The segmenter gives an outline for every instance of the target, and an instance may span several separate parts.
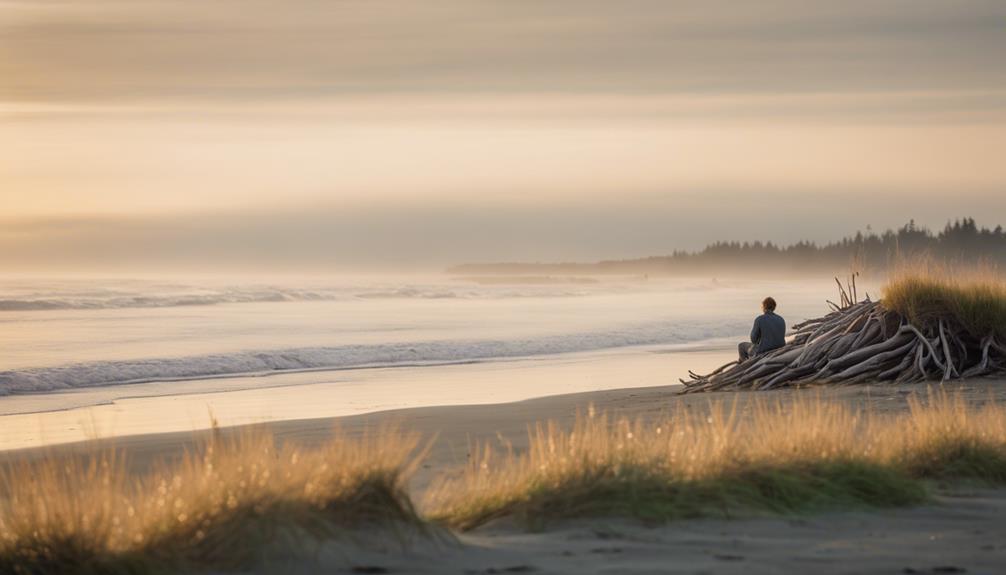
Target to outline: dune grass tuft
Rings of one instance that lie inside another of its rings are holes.
[[[167,466],[139,479],[128,476],[117,453],[109,453],[86,462],[55,459],[10,466],[0,472],[0,573],[132,573],[184,569],[231,569],[249,565],[262,557],[272,545],[293,545],[310,538],[346,535],[348,529],[367,524],[421,523],[405,490],[405,479],[412,469],[418,436],[387,430],[372,436],[354,439],[338,436],[320,448],[308,450],[277,446],[274,438],[266,433],[249,432],[228,440],[217,436],[175,465]]]
[[[724,403],[712,404],[708,412],[680,411],[657,422],[616,420],[600,415],[580,416],[570,431],[551,424],[536,426],[531,432],[528,452],[500,454],[482,446],[463,476],[444,480],[430,491],[427,502],[430,517],[458,529],[470,529],[500,517],[515,517],[534,529],[551,520],[592,515],[616,515],[663,521],[677,518],[762,513],[790,513],[829,509],[900,506],[924,502],[929,497],[925,479],[970,480],[1006,483],[1006,410],[995,405],[968,409],[961,399],[937,394],[925,402],[913,400],[910,412],[895,417],[858,412],[841,403],[805,398],[786,404],[757,399],[752,413],[741,418],[736,409]]]
[[[894,272],[884,287],[882,301],[884,307],[899,313],[921,329],[936,333],[937,324],[941,319],[950,323],[951,328],[961,328],[976,340],[992,334],[1001,339],[1006,338],[1006,280],[993,270],[954,269],[941,266],[916,264]]]

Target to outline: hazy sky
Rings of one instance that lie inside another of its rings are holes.
[[[933,226],[966,214],[992,225],[1006,222],[1006,7],[1003,1],[874,0],[741,2],[617,0],[127,0],[0,0],[0,263],[11,269],[241,265],[337,268],[364,264],[441,265],[466,260],[573,260],[657,254],[721,239],[829,240],[859,229],[899,225],[911,218]]]

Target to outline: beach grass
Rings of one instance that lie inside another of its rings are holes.
[[[179,460],[138,478],[127,474],[121,455],[111,451],[84,461],[60,458],[10,465],[0,472],[0,573],[141,573],[196,569],[237,569],[260,561],[271,548],[334,537],[350,537],[350,530],[366,526],[422,525],[405,490],[405,481],[415,465],[419,438],[414,434],[389,429],[357,439],[338,435],[317,449],[278,446],[274,436],[250,430],[228,439],[215,432],[213,438]]]
[[[927,502],[931,480],[1006,483],[1006,410],[994,404],[971,409],[958,397],[936,394],[923,400],[913,398],[909,413],[883,416],[819,398],[800,398],[789,404],[756,399],[753,412],[742,417],[732,403],[716,402],[706,411],[680,411],[656,421],[613,420],[602,414],[583,414],[568,431],[554,424],[537,425],[530,431],[528,451],[519,454],[481,446],[463,475],[443,480],[430,490],[425,504],[430,518],[461,530],[477,527],[498,518],[512,517],[530,528],[540,528],[549,521],[587,516],[614,515],[660,521],[694,517],[809,512],[831,509],[880,508]]]
[[[992,268],[957,268],[931,263],[914,263],[900,266],[892,273],[883,290],[881,302],[886,308],[897,312],[921,329],[936,331],[940,320],[947,322],[949,328],[961,328],[976,340],[994,334],[998,339],[1006,338],[1006,279]]]
[[[531,427],[527,449],[476,447],[463,471],[447,470],[426,492],[421,513],[415,510],[405,485],[424,455],[419,436],[392,428],[359,437],[336,436],[311,450],[283,444],[264,431],[220,433],[188,454],[140,476],[129,475],[121,455],[113,452],[86,460],[56,457],[9,465],[0,471],[0,573],[131,573],[238,570],[269,560],[270,549],[287,553],[336,539],[353,545],[355,535],[376,527],[386,534],[422,532],[437,537],[444,527],[467,531],[499,518],[512,518],[534,530],[560,519],[619,516],[657,522],[696,517],[727,517],[905,506],[929,502],[934,484],[967,481],[1006,485],[1006,409],[995,403],[969,404],[958,395],[936,392],[909,400],[909,410],[886,415],[818,395],[798,396],[786,401],[755,397],[741,410],[739,402],[720,399],[646,420],[616,419],[588,410],[567,429],[553,422]]]

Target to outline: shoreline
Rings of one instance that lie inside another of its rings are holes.
[[[452,361],[409,362],[381,364],[366,364],[343,367],[339,366],[298,368],[220,374],[211,376],[171,377],[117,381],[101,384],[51,390],[21,391],[0,395],[0,403],[28,399],[49,397],[58,399],[69,394],[82,394],[104,390],[113,391],[123,388],[157,388],[143,384],[172,384],[225,382],[232,379],[253,380],[281,378],[292,375],[317,374],[379,370],[393,370],[417,368],[429,368],[485,364],[494,365],[523,362],[549,360],[616,353],[645,351],[650,353],[667,354],[704,352],[722,352],[726,358],[726,352],[737,338],[713,338],[696,342],[621,346],[564,353],[529,355],[525,356],[476,358]],[[164,391],[116,396],[117,400],[136,399],[150,397],[167,397],[192,394],[184,391]],[[0,417],[12,415],[24,415],[94,406],[99,404],[91,404],[36,411],[0,411]],[[296,386],[296,383],[281,384],[202,392],[208,394]]]
[[[528,426],[550,420],[567,427],[590,409],[616,417],[651,419],[663,416],[677,409],[706,409],[718,400],[733,402],[743,416],[757,402],[765,401],[785,403],[819,395],[830,401],[843,402],[881,414],[908,410],[908,398],[942,390],[961,394],[967,402],[982,403],[990,400],[1006,402],[1006,378],[986,378],[944,384],[868,385],[828,388],[783,389],[766,392],[718,392],[678,395],[681,385],[631,387],[569,393],[498,403],[436,405],[390,409],[349,415],[271,421],[221,426],[216,430],[227,438],[254,430],[264,430],[273,435],[277,442],[289,442],[307,447],[322,443],[337,431],[348,436],[359,436],[388,425],[420,433],[425,441],[432,440],[426,456],[410,483],[412,495],[420,495],[435,476],[458,469],[468,461],[469,448],[476,443],[498,445],[502,439],[518,453],[526,449]],[[48,456],[88,458],[96,453],[112,449],[119,450],[126,456],[126,467],[132,473],[142,473],[161,462],[171,462],[207,438],[213,431],[208,428],[124,435],[0,451],[0,463],[29,461]]]
[[[0,399],[0,430],[0,451],[108,438],[168,432],[184,432],[209,428],[214,420],[222,427],[274,422],[348,416],[415,407],[510,403],[527,399],[580,392],[666,385],[686,376],[689,369],[704,371],[729,361],[731,354],[714,341],[701,343],[646,346],[500,360],[407,367],[402,366],[289,373],[260,377],[198,380],[89,388],[50,394],[6,396]]]

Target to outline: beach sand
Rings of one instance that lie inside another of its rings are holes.
[[[803,573],[998,573],[1006,570],[1006,490],[942,488],[935,504],[910,509],[859,511],[795,517],[690,520],[651,526],[625,519],[601,518],[559,522],[536,534],[504,520],[458,536],[452,543],[388,533],[367,535],[352,545],[327,543],[309,553],[311,559],[282,557],[262,568],[263,572],[313,573],[320,569],[335,572],[445,573]],[[757,400],[790,401],[817,395],[881,412],[906,410],[909,396],[940,390],[940,386],[865,386],[756,393],[678,395],[681,386],[658,385],[686,364],[702,370],[727,358],[721,350],[666,354],[654,349],[639,353],[529,360],[499,364],[477,364],[359,372],[369,383],[414,394],[417,383],[440,381],[439,399],[454,393],[455,405],[436,405],[335,416],[260,422],[281,441],[309,445],[324,441],[337,429],[354,436],[392,423],[419,432],[431,442],[428,454],[409,485],[416,502],[434,477],[463,468],[474,443],[508,441],[519,452],[527,446],[527,426],[547,419],[566,425],[590,408],[617,416],[652,418],[680,409],[703,410],[716,400],[736,401],[742,413]],[[176,458],[210,432],[205,430],[117,435],[103,439],[0,452],[0,460],[21,461],[44,456],[90,457],[95,451],[113,446],[125,450],[130,471],[142,474],[157,462]],[[215,397],[236,414],[249,413],[248,401],[274,403],[278,414],[309,398],[318,404],[342,387],[300,386],[215,394],[195,394],[182,402],[197,405],[199,397]],[[961,394],[969,401],[1006,400],[1006,380],[975,380],[941,387]],[[130,417],[141,418],[166,402],[179,401],[175,396],[140,398],[125,406],[138,408]],[[531,395],[538,391],[595,386],[600,390],[511,401],[507,398]],[[499,403],[465,404],[463,399],[479,395],[479,389],[490,389]],[[242,433],[246,426],[222,427],[221,433]],[[643,386],[612,389],[618,380]],[[51,417],[68,417],[72,410]],[[317,404],[305,411],[318,412]]]
[[[396,544],[367,549],[330,546],[319,553],[317,563],[279,572],[309,573],[321,565],[335,572],[491,574],[495,573],[616,574],[890,574],[1003,573],[1006,562],[1006,492],[974,489],[940,495],[934,504],[923,507],[877,511],[857,511],[777,518],[687,520],[649,527],[636,521],[613,519],[585,519],[552,525],[544,531],[531,533],[506,524],[492,525],[461,536],[455,544],[415,543],[403,550]]]
[[[1006,569],[1006,490],[942,486],[934,504],[918,508],[843,512],[791,517],[689,520],[660,525],[646,525],[634,520],[598,518],[559,522],[533,534],[506,520],[460,535],[456,544],[413,543],[404,549],[385,540],[377,549],[332,547],[317,554],[321,566],[365,572],[372,567],[391,573],[646,573],[999,573]],[[757,393],[676,396],[677,388],[637,388],[555,396],[501,405],[421,408],[346,418],[338,422],[343,429],[357,433],[389,420],[427,434],[440,433],[412,486],[417,496],[433,476],[466,464],[471,442],[507,439],[520,452],[526,445],[526,425],[548,419],[568,423],[589,408],[630,417],[656,417],[677,408],[704,409],[714,400],[738,401],[741,409],[760,398],[790,401],[814,394],[884,412],[907,410],[907,398],[914,393],[930,393],[929,386],[880,387]],[[1006,399],[1006,382],[987,380],[944,386],[975,402]],[[312,442],[326,435],[332,420],[278,424],[275,431],[283,436]]]

